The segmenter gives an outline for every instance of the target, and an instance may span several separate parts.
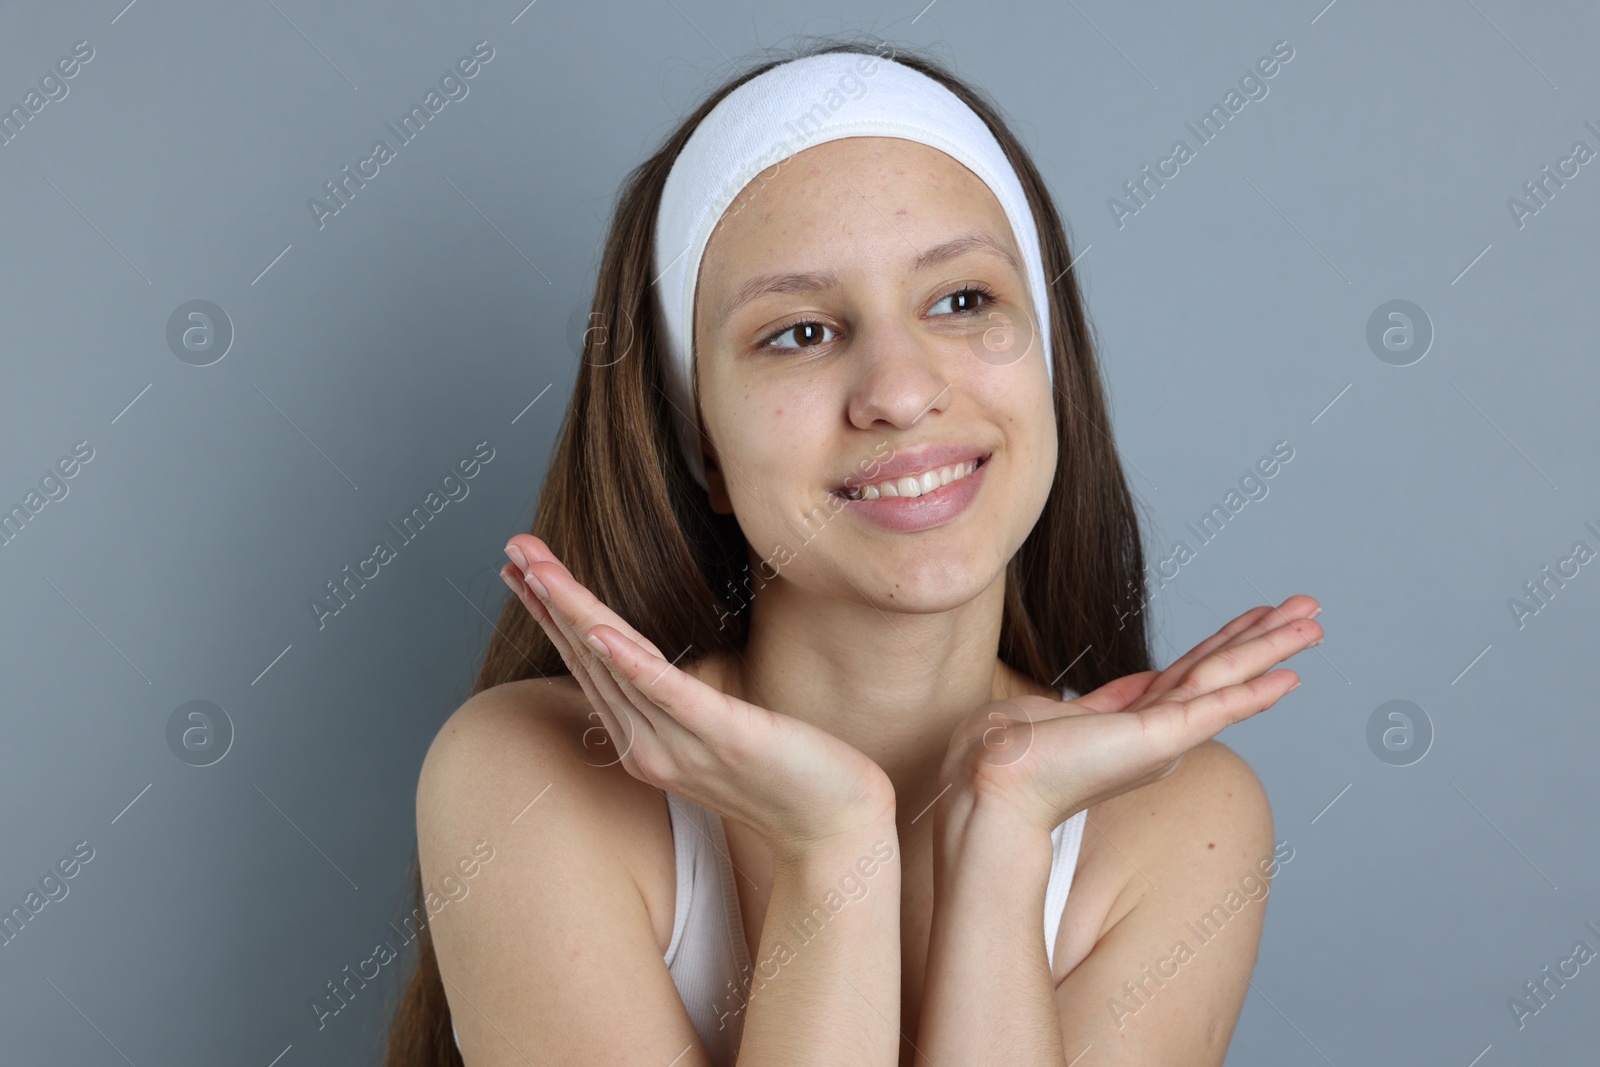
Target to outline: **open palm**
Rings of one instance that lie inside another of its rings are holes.
[[[1012,809],[1031,825],[1047,830],[1084,808],[1171,775],[1187,752],[1230,725],[1263,711],[1300,683],[1294,670],[1269,668],[1321,640],[1323,628],[1311,618],[1321,610],[1311,596],[1293,596],[1276,608],[1263,605],[1241,615],[1165,669],[1124,676],[1069,702],[1024,694],[981,707],[953,733],[942,770],[944,781]]]
[[[892,818],[895,794],[885,772],[862,752],[822,729],[725,694],[676,666],[655,646],[578,582],[539,538],[521,534],[510,542],[528,563],[525,572],[508,563],[501,574],[549,635],[616,747],[621,763],[632,776],[745,823],[777,853],[793,855],[838,834],[851,832]]]

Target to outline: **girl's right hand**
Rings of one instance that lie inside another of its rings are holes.
[[[506,546],[513,563],[501,568],[502,577],[544,628],[605,727],[627,772],[641,781],[696,802],[747,825],[767,843],[778,862],[797,859],[832,837],[893,824],[895,795],[885,771],[856,748],[814,726],[727,695],[673,665],[662,652],[579,583],[537,536],[519,534]],[[515,551],[523,556],[527,567],[517,566]]]

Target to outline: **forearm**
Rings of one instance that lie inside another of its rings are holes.
[[[901,867],[896,829],[892,821],[881,828],[835,842],[802,860],[779,865],[752,970],[737,1067],[861,1064],[867,1067],[895,1067],[899,1047]]]
[[[935,827],[935,898],[917,1043],[919,1059],[943,1067],[974,1067],[981,1064],[1006,1064],[1015,1067],[1061,1067],[1066,1061],[1051,977],[1043,944],[1043,904],[1052,856],[1050,835],[975,808],[965,797],[955,797]]]

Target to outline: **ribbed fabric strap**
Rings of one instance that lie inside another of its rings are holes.
[[[750,967],[736,883],[720,815],[697,803],[666,792],[673,834],[676,865],[675,923],[665,960],[686,1010],[713,1064],[732,1064],[741,1039],[747,995],[744,987]]]

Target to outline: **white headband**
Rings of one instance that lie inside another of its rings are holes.
[[[693,391],[693,322],[699,265],[713,229],[746,186],[763,171],[810,146],[848,137],[883,135],[923,143],[956,159],[988,186],[1003,208],[1024,261],[1033,305],[1039,322],[1047,371],[1051,376],[1049,306],[1038,236],[1026,195],[1001,146],[983,120],[943,84],[912,68],[867,52],[831,52],[782,63],[737,87],[716,105],[691,134],[666,179],[656,222],[654,251],[657,300],[665,325],[667,389],[685,459],[698,484],[706,488]]]

